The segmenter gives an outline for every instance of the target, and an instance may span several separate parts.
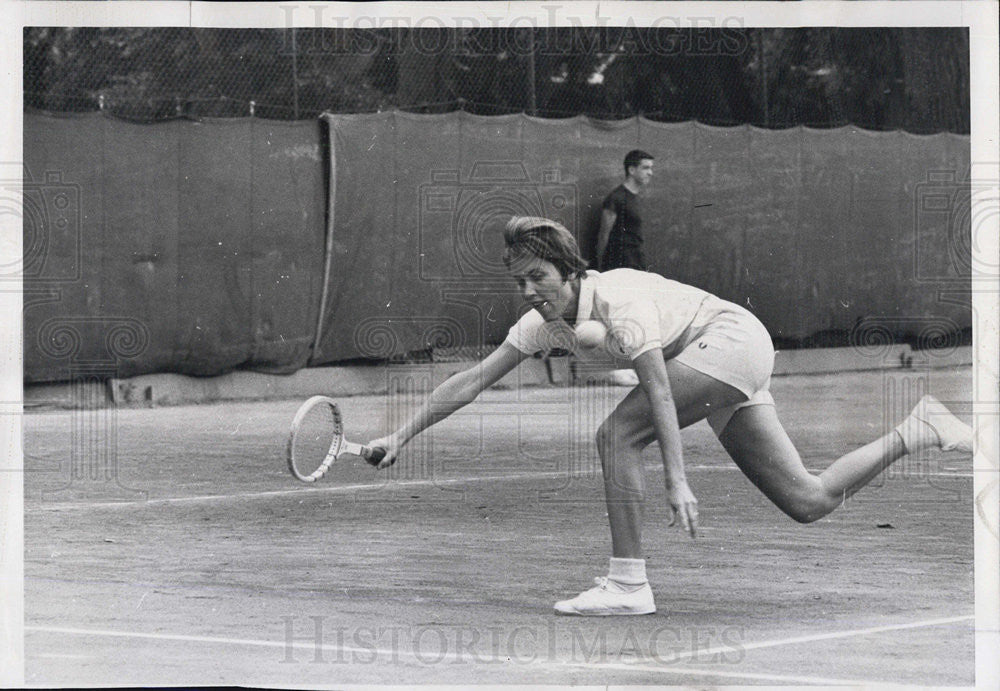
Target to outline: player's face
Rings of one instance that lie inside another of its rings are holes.
[[[638,165],[631,168],[630,167],[631,175],[638,184],[645,186],[650,182],[653,175],[653,160],[649,159],[643,159]]]
[[[543,312],[551,311],[557,314],[563,314],[568,311],[574,295],[571,282],[563,279],[555,265],[546,260],[535,257],[528,257],[523,261],[512,265],[510,272],[518,286],[522,299],[533,307]]]

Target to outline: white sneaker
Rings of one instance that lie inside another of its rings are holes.
[[[653,614],[656,610],[651,588],[648,582],[638,585],[622,584],[604,577],[598,577],[594,579],[596,586],[571,599],[558,602],[554,605],[557,613],[563,614],[587,616],[631,615]]]
[[[944,451],[956,451],[973,454],[973,429],[959,420],[939,401],[931,395],[925,395],[914,408],[909,417],[900,427],[909,426],[910,441],[907,445],[909,451],[910,445],[920,448],[937,447]],[[904,435],[904,442],[908,439]]]

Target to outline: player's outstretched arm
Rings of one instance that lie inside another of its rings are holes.
[[[684,467],[679,422],[662,353],[658,348],[641,354],[633,361],[640,383],[647,396],[664,468],[667,497],[673,514],[671,526],[679,519],[682,526],[692,537],[696,536],[698,519],[697,502],[687,483]]]
[[[454,375],[435,388],[419,411],[406,423],[391,435],[370,441],[367,445],[373,448],[378,447],[386,450],[386,454],[376,466],[381,469],[391,466],[396,460],[399,450],[411,439],[432,425],[446,418],[475,399],[481,392],[495,383],[527,357],[511,345],[505,342],[478,364]]]

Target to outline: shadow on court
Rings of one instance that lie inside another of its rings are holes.
[[[313,487],[294,481],[283,464],[287,429],[299,401],[240,403],[143,410],[36,413],[25,417],[25,585],[27,680],[29,684],[316,684],[381,683],[738,684],[880,682],[965,686],[974,682],[972,459],[937,453],[903,460],[829,517],[804,527],[783,516],[738,472],[704,422],[684,432],[689,481],[700,502],[702,532],[695,542],[669,528],[657,452],[647,449],[645,553],[659,612],[647,617],[579,619],[554,616],[551,604],[590,586],[591,577],[605,574],[610,547],[599,463],[590,439],[598,423],[626,389],[550,389],[487,392],[480,401],[415,440],[392,471],[378,474],[359,460],[349,458]],[[777,378],[772,386],[780,415],[810,469],[819,470],[845,451],[876,438],[906,414],[913,392],[927,388],[968,421],[972,388],[969,368],[909,373],[871,373]],[[349,439],[363,442],[400,421],[412,399],[361,396],[340,401]]]

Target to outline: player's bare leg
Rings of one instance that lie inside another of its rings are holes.
[[[769,405],[751,406],[738,410],[720,436],[720,441],[743,472],[774,504],[797,522],[812,522],[828,514],[902,456],[930,447],[972,452],[972,430],[956,418],[934,398],[929,396],[922,399],[911,415],[894,431],[839,458],[821,473],[813,474],[805,468],[798,453],[778,419],[775,408]]]
[[[597,586],[574,598],[557,603],[556,610],[563,614],[596,615],[653,613],[655,609],[652,593],[646,578],[641,549],[641,535],[643,516],[644,474],[642,464],[642,450],[656,438],[646,392],[638,386],[630,392],[598,430],[597,444],[602,463],[607,508],[612,537],[612,556],[607,577],[595,579]],[[702,419],[715,409],[747,400],[743,392],[675,361],[666,364],[680,427],[685,427]]]
[[[931,447],[972,453],[972,430],[932,397],[923,398],[909,417],[890,434],[843,456],[820,474],[809,473],[780,423],[773,405],[753,405],[737,410],[719,438],[743,472],[782,510],[799,522],[811,522],[831,512],[901,456]],[[645,392],[638,388],[629,393],[598,433],[598,446],[602,461],[613,551],[608,578],[598,579],[598,586],[570,600],[557,603],[556,611],[575,614],[639,614],[655,611],[641,553],[642,506],[644,486],[640,452],[656,438]],[[703,419],[713,410],[747,400],[740,391],[672,360],[666,364],[681,428]]]
[[[612,536],[612,552],[615,557],[641,558],[641,529],[644,486],[641,453],[655,438],[652,417],[645,391],[639,386],[628,394],[599,429],[597,435],[597,446],[604,472],[605,493]],[[714,410],[746,400],[746,396],[735,388],[671,359],[666,366],[680,427],[684,428],[701,420]]]

